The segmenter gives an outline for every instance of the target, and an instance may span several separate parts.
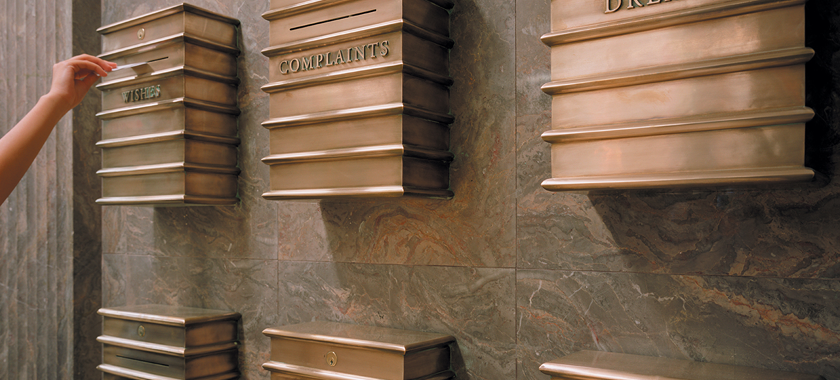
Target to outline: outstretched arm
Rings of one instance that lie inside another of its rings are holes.
[[[115,68],[116,64],[88,55],[80,55],[53,65],[53,77],[50,92],[41,97],[37,103],[16,126],[0,139],[0,205],[4,202],[26,172],[57,123],[67,112],[79,104],[92,85],[99,79]]]

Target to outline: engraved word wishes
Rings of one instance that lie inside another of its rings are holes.
[[[373,43],[345,49],[341,49],[334,52],[321,53],[314,55],[282,61],[279,65],[280,74],[296,73],[300,71],[305,71],[363,60],[370,58],[377,58],[377,52],[381,58],[389,55],[389,41],[385,40],[377,43]]]
[[[123,92],[122,91],[122,96],[125,103],[134,102],[152,98],[159,97],[161,93],[161,85],[154,85],[148,87],[140,88]]]
[[[646,4],[642,4],[639,0],[627,0],[628,5],[625,9],[633,9],[637,7],[641,8],[642,7],[650,5],[668,2],[673,0],[648,0]],[[605,13],[611,13],[615,12],[619,10],[623,4],[623,0],[605,0],[605,9],[606,7]],[[615,4],[614,7],[611,5]]]

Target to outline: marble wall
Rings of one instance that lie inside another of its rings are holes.
[[[452,111],[457,120],[452,126],[452,200],[397,199],[389,200],[269,202],[259,196],[268,189],[268,167],[259,161],[268,154],[268,132],[259,125],[268,115],[268,97],[258,88],[267,83],[268,61],[259,51],[268,46],[268,23],[259,16],[268,9],[268,0],[194,0],[194,4],[242,20],[240,69],[240,203],[234,207],[161,208],[102,207],[103,306],[156,303],[236,310],[242,314],[240,363],[246,379],[268,379],[260,364],[268,360],[269,340],[260,333],[266,327],[315,320],[325,320],[448,333],[458,338],[453,360],[459,379],[548,379],[537,370],[539,364],[582,349],[591,349],[756,366],[821,374],[830,380],[840,380],[840,250],[840,186],[834,178],[840,128],[837,67],[840,62],[840,5],[830,0],[813,0],[808,4],[809,42],[819,53],[809,65],[809,104],[818,114],[809,127],[809,164],[829,175],[827,186],[778,189],[595,194],[547,193],[538,184],[549,175],[549,145],[538,137],[550,124],[550,98],[538,89],[549,80],[549,53],[538,37],[550,30],[549,0],[458,0],[452,12]],[[102,0],[102,24],[112,23],[178,3],[174,0]]]

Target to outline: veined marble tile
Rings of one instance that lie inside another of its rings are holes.
[[[348,264],[337,263],[281,262],[278,298],[281,302],[279,323],[292,324],[315,320],[321,320],[452,334],[457,340],[457,348],[453,353],[453,365],[459,379],[512,379],[515,375],[514,309],[513,311],[514,271],[509,269]]]
[[[584,349],[676,358],[820,374],[831,380],[840,376],[840,302],[840,283],[832,280],[749,278],[739,277],[679,276],[627,273],[518,270],[517,275],[517,334],[519,346],[519,379],[549,379],[537,370],[540,364]]]

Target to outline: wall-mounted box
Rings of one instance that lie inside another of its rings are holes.
[[[453,195],[449,188],[449,125],[454,121],[449,112],[448,50],[453,43],[449,36],[449,9],[454,5],[448,0],[272,0],[270,11],[262,16],[270,22],[270,47],[262,51],[270,58],[269,83],[262,89],[270,94],[270,119],[262,124],[270,130],[270,156],[262,160],[271,167],[271,189],[262,196],[274,200],[307,198],[424,196],[448,198]]]
[[[454,374],[450,369],[450,345],[455,339],[449,335],[329,322],[311,322],[300,324],[266,329],[263,333],[271,338],[271,361],[263,364],[263,368],[271,372],[271,380],[292,379],[314,379],[397,380],[446,380],[454,378]]]
[[[207,379],[222,380],[238,378],[238,344],[237,337],[239,313],[226,311],[159,305],[140,305],[134,306],[101,309],[97,312],[103,316],[103,335],[96,339],[103,344],[103,363],[96,368],[102,371],[104,380],[117,379],[165,380],[180,379]]]
[[[238,170],[237,165],[237,91],[238,21],[188,4],[181,4],[172,7],[99,28],[103,38],[103,58],[115,62],[120,66],[135,66],[114,71],[98,86],[102,93],[102,112],[96,115],[102,119],[102,140],[97,143],[103,154],[102,169],[97,172],[102,178],[102,197],[96,202],[105,205],[223,205],[236,203]]]
[[[584,380],[650,380],[654,379],[671,380],[741,380],[750,379],[773,380],[824,380],[823,376],[740,366],[645,356],[595,351],[581,351],[539,366],[540,371],[551,376],[553,380],[565,380],[569,379]]]
[[[552,128],[541,136],[552,145],[552,178],[544,181],[543,186],[550,191],[677,187],[682,186],[722,186],[810,180],[815,173],[804,165],[805,123],[813,117],[813,111],[805,106],[805,64],[815,52],[804,46],[804,0],[552,0],[552,31],[541,38],[551,49],[551,82],[542,87],[552,97]]]

